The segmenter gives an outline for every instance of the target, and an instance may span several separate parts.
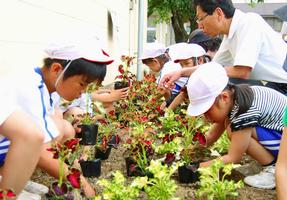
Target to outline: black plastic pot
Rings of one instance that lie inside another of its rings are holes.
[[[111,151],[111,147],[109,147],[104,151],[100,150],[102,149],[96,148],[95,158],[100,158],[98,159],[104,160],[108,159]]]
[[[126,82],[116,81],[114,85],[114,89],[120,89],[124,88],[129,87],[129,86],[128,82]]]
[[[188,166],[182,166],[178,167],[179,182],[182,183],[194,183],[198,181],[200,175],[198,171],[190,168],[190,165],[186,165]]]
[[[83,145],[95,145],[97,140],[98,129],[98,125],[94,124],[92,125],[79,125],[80,129],[81,127],[81,132],[77,134],[77,137],[81,138],[80,144]]]
[[[94,159],[96,160],[86,161],[80,161],[80,165],[82,170],[83,176],[88,177],[99,177],[101,174],[101,160],[99,159]]]
[[[108,145],[114,148],[118,148],[117,147],[119,143],[120,139],[118,135],[111,135],[113,136],[109,137]]]

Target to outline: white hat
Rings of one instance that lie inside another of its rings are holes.
[[[102,49],[98,39],[94,38],[88,38],[90,37],[86,38],[81,41],[73,40],[69,40],[69,41],[64,39],[57,42],[50,43],[48,47],[44,50],[50,58],[68,60],[74,60],[80,58],[93,62],[95,62],[107,64],[111,64],[114,60]]]
[[[180,62],[180,60],[183,60],[188,59],[194,57],[198,57],[202,56],[206,54],[206,52],[200,45],[196,44],[181,43],[177,43],[177,44],[170,46],[169,51],[170,59],[176,63]]]
[[[209,110],[213,104],[217,96],[223,91],[227,84],[229,79],[225,70],[223,66],[215,62],[210,62],[202,65],[199,65],[197,70],[191,75],[187,84],[187,90],[190,103],[188,107],[187,113],[192,116],[197,116],[202,114]]]
[[[146,46],[145,51],[144,49],[143,53],[139,59],[141,60],[150,58],[154,58],[163,54],[166,52],[166,48],[163,44],[156,42],[152,43],[147,43]]]

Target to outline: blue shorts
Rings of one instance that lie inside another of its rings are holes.
[[[257,138],[258,136],[258,142],[268,150],[273,156],[277,157],[279,150],[282,133],[274,130],[268,129],[258,126],[256,126]]]
[[[5,138],[1,141],[0,142],[0,166],[2,166],[4,164],[6,156],[7,153],[10,145],[10,141],[6,138]]]

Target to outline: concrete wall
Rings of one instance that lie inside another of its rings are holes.
[[[117,73],[117,66],[119,62],[120,55],[124,54],[129,55],[136,55],[137,47],[137,38],[138,0],[0,0],[0,24],[1,28],[0,37],[0,74],[15,70],[24,70],[28,67],[42,66],[42,59],[45,55],[42,50],[52,38],[64,33],[74,33],[86,31],[90,34],[95,34],[99,36],[107,50],[117,61],[108,67],[108,74],[105,82],[109,84]]]

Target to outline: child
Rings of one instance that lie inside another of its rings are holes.
[[[276,166],[276,184],[277,196],[279,200],[282,200],[287,199],[286,196],[285,192],[287,191],[287,187],[286,183],[287,177],[287,107],[285,110],[285,113],[283,121],[284,126],[282,138],[282,143],[281,141],[279,152],[277,161]]]
[[[32,120],[30,116],[23,112],[17,105],[15,101],[15,97],[10,93],[11,89],[4,88],[4,82],[6,85],[10,83],[2,79],[0,85],[1,96],[0,115],[0,133],[1,131],[0,140],[5,145],[0,147],[0,151],[5,152],[6,161],[5,163],[1,162],[1,172],[2,176],[0,182],[0,189],[12,189],[17,196],[22,190],[32,174],[35,168],[40,156],[40,150],[42,149],[44,137],[41,131],[37,126]],[[12,143],[8,151],[5,147],[7,143],[7,139],[3,138],[3,136],[9,139]],[[1,155],[0,160],[4,159]],[[29,199],[33,199],[31,195]],[[18,199],[24,199],[19,197]]]
[[[178,63],[180,64],[182,68],[193,67],[202,64],[206,62],[205,55],[206,53],[204,49],[200,46],[196,44],[180,43],[178,43],[170,47],[169,54],[171,58],[171,60],[175,62],[173,63]],[[187,95],[186,90],[181,90],[181,91],[175,98],[169,106],[168,108],[173,110],[174,109],[179,105],[186,99],[187,99]]]
[[[159,83],[162,77],[166,74],[181,69],[181,66],[177,63],[173,63],[170,59],[167,48],[162,44],[158,43],[149,43],[148,42],[147,47],[144,51],[142,56],[138,59],[142,60],[142,63],[146,65],[155,73],[159,73],[159,75],[156,82]],[[169,105],[175,97],[179,94],[180,90],[186,83],[187,79],[185,78],[180,78],[175,82],[175,86],[174,86],[171,91],[168,89],[161,88],[167,101],[166,100],[167,105],[165,106],[169,106]]]
[[[44,59],[44,66],[41,68],[36,68],[27,75],[23,75],[17,79],[20,83],[20,87],[16,88],[17,99],[22,108],[29,114],[30,114],[40,127],[45,133],[45,143],[37,166],[56,178],[59,176],[59,165],[58,160],[54,159],[52,153],[46,150],[51,146],[51,141],[55,139],[62,141],[68,137],[74,136],[75,132],[71,124],[54,114],[54,103],[51,94],[56,91],[60,96],[69,101],[79,97],[85,91],[88,84],[95,81],[100,83],[106,75],[106,65],[114,61],[100,48],[97,40],[92,38],[78,39],[75,38],[71,41],[63,40],[60,42],[50,45],[46,50],[48,57]],[[91,197],[95,195],[95,191],[90,185],[85,178],[81,177],[81,180],[84,192],[87,197]]]
[[[283,129],[283,125],[282,121],[285,108],[287,104],[287,100],[284,95],[270,88],[260,86],[234,85],[228,84],[228,77],[225,70],[221,65],[213,62],[199,66],[196,70],[190,77],[187,85],[187,89],[190,102],[187,113],[192,116],[197,116],[203,114],[208,121],[212,123],[212,126],[206,135],[207,145],[213,144],[221,135],[226,129],[231,142],[228,153],[220,158],[225,163],[238,163],[246,152],[265,168],[259,175],[245,177],[244,182],[254,187],[261,188],[270,189],[275,187],[274,168],[282,134]],[[200,163],[200,167],[209,166],[212,161]]]

